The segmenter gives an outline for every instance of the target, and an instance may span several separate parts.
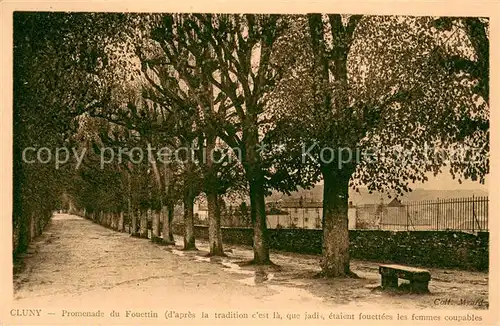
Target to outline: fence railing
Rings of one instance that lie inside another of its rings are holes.
[[[356,207],[357,224],[357,228],[371,229],[416,231],[419,230],[456,230],[472,232],[484,231],[488,231],[488,197],[474,197],[429,200],[413,202],[404,202],[399,205],[368,205]]]

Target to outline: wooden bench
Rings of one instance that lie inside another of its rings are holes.
[[[379,265],[379,272],[381,275],[382,289],[394,289],[398,288],[398,278],[406,279],[410,281],[410,291],[417,293],[425,293],[429,292],[428,288],[428,284],[431,278],[429,271],[412,267],[407,266],[390,264],[391,265]]]

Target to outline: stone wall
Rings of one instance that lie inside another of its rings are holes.
[[[467,233],[450,231],[408,231],[360,230],[350,230],[350,245],[351,257],[355,259],[368,260],[387,263],[397,263],[425,267],[435,267],[487,271],[489,264],[489,232],[483,232],[476,235]],[[322,231],[311,229],[269,229],[270,247],[274,249],[292,252],[315,254],[321,254],[322,238]],[[235,244],[252,245],[252,238],[253,232],[251,228],[222,228],[223,242],[229,244]],[[195,235],[198,239],[208,239],[208,226],[195,226]],[[174,225],[174,233],[183,234],[182,225]]]

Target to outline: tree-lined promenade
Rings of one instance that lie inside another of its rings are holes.
[[[272,190],[288,193],[324,181],[322,276],[351,277],[347,217],[348,189],[366,186],[371,190],[405,193],[414,182],[426,181],[428,173],[451,173],[455,178],[483,181],[489,170],[489,19],[344,15],[336,14],[280,15],[248,14],[125,14],[101,13],[14,13],[14,253],[25,250],[30,239],[41,231],[51,212],[69,201],[89,215],[117,216],[120,224],[127,218],[140,237],[147,237],[147,215],[153,216],[153,241],[173,245],[171,223],[176,205],[183,206],[184,250],[196,250],[194,231],[194,202],[202,197],[208,204],[209,256],[225,256],[220,227],[220,204],[228,197],[249,198],[253,235],[253,265],[273,264],[268,245],[265,197]],[[55,167],[32,156],[40,147],[65,148],[66,159]],[[444,155],[421,156],[424,145],[444,151],[460,149],[474,154],[474,159],[447,160]],[[129,149],[163,149],[161,155]],[[413,159],[400,161],[401,150],[411,154]],[[365,156],[351,154],[362,150]]]
[[[175,236],[176,245],[164,246],[104,227],[78,216],[66,214],[55,214],[50,225],[43,234],[35,240],[23,261],[25,268],[15,272],[14,288],[14,302],[21,310],[26,307],[35,307],[43,311],[43,315],[51,312],[57,314],[45,318],[61,318],[62,312],[104,311],[107,318],[111,310],[120,311],[121,322],[130,321],[125,312],[130,310],[136,313],[154,311],[159,313],[158,321],[163,320],[165,310],[197,313],[200,320],[200,310],[226,315],[230,312],[250,313],[278,311],[285,321],[288,313],[300,314],[301,321],[305,320],[304,314],[322,310],[339,314],[358,313],[361,306],[368,315],[370,310],[383,312],[389,306],[403,313],[407,309],[429,308],[425,313],[442,310],[455,310],[456,315],[464,314],[460,300],[467,300],[472,303],[466,307],[480,309],[483,313],[488,307],[488,273],[457,270],[429,269],[433,276],[430,286],[433,295],[422,296],[394,294],[372,290],[381,283],[377,264],[372,262],[352,260],[352,269],[362,277],[343,281],[335,279],[319,279],[314,277],[320,270],[317,256],[271,251],[272,260],[282,268],[259,266],[238,267],[238,263],[254,257],[251,246],[226,245],[226,257],[206,257],[209,247],[207,240],[197,240],[198,251],[182,251],[183,241],[181,236]],[[326,315],[326,323],[342,318]],[[96,321],[84,316],[83,322]]]

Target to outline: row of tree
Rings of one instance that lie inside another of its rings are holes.
[[[286,15],[229,14],[112,14],[80,13],[16,13],[15,20],[15,150],[15,222],[26,220],[27,203],[46,196],[47,190],[34,188],[34,184],[50,188],[53,200],[34,205],[30,212],[54,208],[60,191],[70,193],[76,204],[90,214],[126,212],[134,231],[144,235],[146,216],[154,211],[154,239],[170,244],[174,207],[181,202],[184,209],[184,249],[195,249],[193,210],[196,198],[204,197],[208,205],[210,255],[224,255],[221,233],[221,199],[228,196],[248,197],[254,234],[254,264],[271,264],[267,235],[265,198],[271,189],[287,193],[323,181],[323,275],[333,277],[350,276],[347,213],[349,188],[365,185],[371,190],[408,192],[412,182],[425,181],[428,171],[438,174],[446,165],[454,176],[482,181],[489,171],[489,60],[488,19],[476,18],[392,17],[330,14]],[[73,147],[87,152],[80,166],[74,159],[57,172],[42,164],[28,165],[22,162],[23,147],[35,145]],[[425,143],[440,149],[474,149],[477,159],[447,162],[442,156],[423,156],[419,150]],[[401,161],[401,151],[412,151],[412,159]],[[353,155],[362,151],[377,159]],[[146,149],[164,149],[162,155]]]
[[[71,147],[72,136],[76,128],[75,119],[93,104],[92,100],[101,97],[99,82],[100,71],[95,68],[99,50],[107,37],[96,30],[113,32],[112,22],[121,23],[118,15],[111,21],[95,14],[77,15],[15,12],[13,21],[14,37],[13,57],[14,61],[13,82],[13,200],[13,243],[14,255],[25,251],[31,239],[40,233],[49,220],[54,209],[61,207],[65,187],[73,175],[67,166],[57,170],[52,166],[38,162],[26,164],[25,149],[32,147],[37,149],[44,147],[51,149],[64,146]]]

